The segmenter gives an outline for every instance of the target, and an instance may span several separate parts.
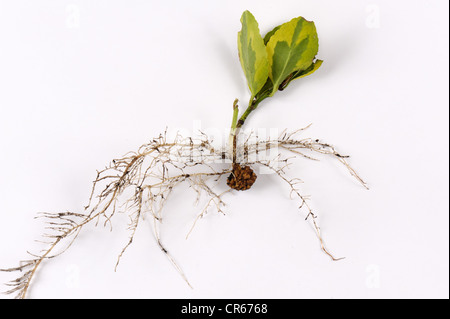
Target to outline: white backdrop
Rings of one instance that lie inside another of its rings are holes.
[[[43,225],[33,218],[39,211],[83,211],[97,169],[103,168],[110,160],[136,148],[164,130],[165,126],[190,130],[199,120],[202,128],[228,129],[231,119],[231,104],[236,97],[245,102],[249,96],[238,59],[236,39],[241,13],[248,8],[255,16],[263,34],[279,24],[299,15],[316,22],[320,45],[318,57],[325,61],[321,69],[311,76],[292,83],[286,91],[261,105],[246,125],[256,128],[296,129],[314,123],[304,135],[331,142],[343,153],[351,155],[351,163],[369,184],[370,192],[359,186],[335,160],[323,157],[320,163],[298,158],[288,175],[303,178],[302,192],[311,196],[311,205],[319,217],[323,235],[332,253],[347,259],[334,263],[322,252],[313,231],[289,196],[289,190],[273,175],[260,175],[252,190],[227,196],[226,217],[212,212],[200,221],[188,241],[184,238],[200,207],[193,207],[195,196],[181,187],[167,207],[162,237],[195,288],[190,290],[155,244],[149,223],[143,223],[115,273],[116,257],[128,239],[126,215],[118,215],[111,230],[100,227],[86,229],[66,253],[46,263],[35,279],[30,298],[448,298],[449,279],[448,160],[448,1],[306,1],[199,1],[18,1],[0,0],[0,210],[0,268],[15,266],[20,259],[27,258],[26,251],[40,246],[32,240],[39,238]],[[15,277],[0,273],[1,283]]]

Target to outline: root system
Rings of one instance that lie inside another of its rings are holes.
[[[206,135],[202,134],[199,139],[187,138],[177,135],[174,140],[168,141],[166,132],[141,147],[136,151],[114,160],[105,168],[97,172],[88,203],[83,214],[75,212],[41,213],[36,218],[44,219],[47,225],[42,241],[45,247],[38,253],[29,253],[29,258],[22,260],[18,266],[0,270],[8,272],[18,272],[20,276],[6,284],[10,287],[6,294],[16,294],[16,298],[24,298],[37,271],[45,262],[61,254],[69,248],[86,225],[92,223],[106,225],[111,224],[119,207],[127,212],[130,220],[128,227],[130,235],[118,257],[115,267],[117,267],[127,248],[131,245],[140,221],[144,216],[151,216],[154,222],[154,235],[161,250],[171,262],[189,286],[190,285],[183,271],[160,240],[159,225],[163,218],[163,208],[175,187],[183,183],[188,183],[197,196],[208,196],[207,205],[202,209],[193,223],[191,231],[199,219],[212,209],[220,213],[225,205],[223,198],[226,193],[236,190],[248,190],[256,180],[256,175],[251,167],[264,166],[280,177],[290,191],[291,195],[299,201],[299,209],[306,211],[306,219],[311,221],[321,245],[321,249],[334,260],[338,260],[325,247],[315,215],[308,204],[308,199],[300,193],[298,186],[300,179],[287,177],[286,171],[293,159],[299,155],[303,158],[316,160],[312,154],[319,154],[331,156],[341,162],[358,181],[366,187],[365,183],[347,163],[347,157],[340,154],[329,144],[310,138],[299,139],[298,135],[305,129],[301,129],[292,133],[283,132],[279,138],[252,142],[248,139],[232,154],[214,148]],[[256,155],[275,148],[278,152],[276,158],[264,159]],[[231,188],[219,194],[214,188],[223,178]],[[225,162],[229,163],[225,169],[217,169]],[[234,156],[237,162],[231,163]]]

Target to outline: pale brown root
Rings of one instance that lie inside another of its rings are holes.
[[[290,195],[294,194],[299,198],[300,202],[299,208],[300,210],[305,207],[307,212],[306,220],[312,219],[312,224],[318,238],[320,242],[322,251],[330,257],[334,261],[343,260],[345,257],[340,258],[336,258],[330,253],[326,247],[323,239],[320,232],[320,229],[316,220],[316,215],[314,214],[307,201],[307,198],[301,194],[296,186],[299,182],[298,179],[288,179],[285,175],[284,169],[285,169],[287,164],[279,168],[273,168],[270,162],[266,163],[260,163],[267,167],[280,177],[283,181],[287,183],[290,188]]]
[[[160,221],[155,218],[154,219],[154,234],[157,241],[157,243],[161,250],[166,256],[177,271],[190,288],[193,289],[192,285],[191,285],[186,276],[179,265],[177,264],[175,260],[172,256],[162,244],[161,241],[159,231],[158,224]]]
[[[220,194],[216,194],[216,193],[209,189],[208,191],[211,197],[210,198],[208,202],[203,209],[197,216],[194,221],[189,231],[186,236],[186,240],[192,232],[198,220],[204,217],[204,216],[207,212],[209,207],[214,203],[216,211],[225,215],[225,214],[222,209],[223,206],[226,206],[221,197],[227,193],[232,191],[232,189],[229,189],[225,191]]]

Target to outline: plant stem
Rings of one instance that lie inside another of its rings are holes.
[[[239,130],[244,124],[249,114],[255,110],[261,101],[270,96],[271,89],[269,88],[268,90],[264,90],[261,94],[257,94],[256,96],[251,98],[249,102],[249,105],[240,118],[237,121],[239,112],[238,107],[238,99],[235,99],[233,106],[233,115],[231,129],[229,137],[229,145],[228,145],[230,153],[232,154],[233,164],[236,164],[237,135],[239,134]]]
[[[259,104],[265,99],[270,96],[270,90],[266,90],[261,93],[256,95],[254,98],[250,99],[249,104],[249,105],[238,121],[237,124],[237,128],[238,128],[242,127],[249,114],[256,109]]]
[[[238,116],[239,111],[238,106],[238,99],[235,99],[234,103],[233,104],[233,116],[232,121],[231,130],[236,129],[236,127]]]
[[[229,138],[229,145],[230,151],[232,154],[233,163],[237,162],[236,161],[236,142],[237,126],[239,110],[238,105],[238,99],[235,99],[234,103],[233,104],[233,114],[231,128]]]
[[[242,115],[237,123],[237,128],[238,128],[242,127],[246,119],[251,112],[256,109],[257,105],[258,104],[254,102],[257,100],[254,100],[250,102],[249,105],[245,111]]]

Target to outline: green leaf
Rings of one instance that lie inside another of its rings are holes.
[[[272,36],[281,26],[282,25],[280,25],[276,27],[272,30],[267,33],[264,38],[264,44],[266,45]]]
[[[248,85],[252,95],[252,99],[262,88],[268,79],[269,73],[269,65],[267,57],[267,51],[260,33],[257,21],[249,11],[245,11],[241,18],[242,28],[238,35],[238,48],[241,65],[247,80]]]
[[[298,17],[280,26],[268,37],[268,41],[266,46],[269,65],[269,76],[274,86],[271,95],[275,93],[283,82],[289,83],[293,78],[293,73],[307,70],[311,66],[318,51],[318,38],[316,29],[314,23],[308,21],[301,17]]]
[[[277,89],[281,91],[284,90],[289,84],[289,83],[298,78],[301,78],[309,75],[315,72],[322,65],[323,61],[321,60],[316,60],[310,67],[305,70],[302,70],[291,73],[280,85]]]
[[[301,71],[297,71],[293,78],[294,79],[301,78],[310,75],[320,68],[323,62],[323,60],[316,60],[308,69]]]

